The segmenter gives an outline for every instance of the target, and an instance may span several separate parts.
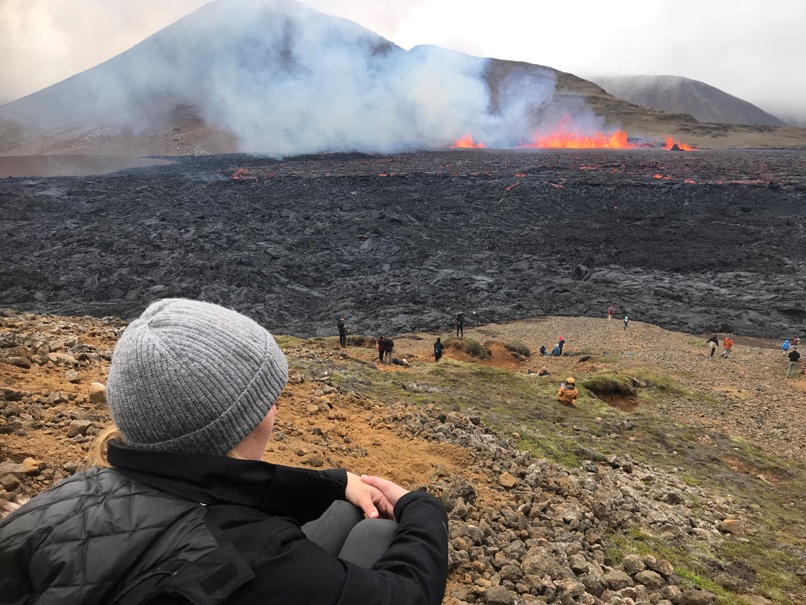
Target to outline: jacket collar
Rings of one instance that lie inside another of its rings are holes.
[[[345,499],[346,471],[316,471],[282,466],[260,461],[234,459],[222,456],[145,450],[130,447],[114,441],[108,445],[108,461],[120,472],[141,483],[205,505],[228,504],[242,505],[275,515],[294,518],[302,522],[318,517],[334,500]]]

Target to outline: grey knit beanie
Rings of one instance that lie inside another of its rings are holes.
[[[107,382],[107,398],[113,419],[131,446],[146,449],[224,455],[245,438],[263,419],[274,404],[287,382],[287,361],[271,334],[254,321],[232,310],[208,303],[184,299],[165,299],[152,304],[125,329],[114,350]]]

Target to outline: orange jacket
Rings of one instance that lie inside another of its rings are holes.
[[[724,346],[725,349],[729,351],[732,349],[733,342],[734,342],[730,337],[726,337],[723,342]]]
[[[575,405],[578,394],[578,390],[574,387],[563,386],[559,390],[557,395],[559,402]]]

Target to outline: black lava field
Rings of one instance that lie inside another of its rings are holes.
[[[335,334],[335,317],[344,313],[352,332],[370,334],[449,330],[455,313],[465,311],[469,325],[551,315],[602,317],[612,303],[620,316],[697,334],[713,332],[780,338],[806,331],[806,151],[572,151],[566,150],[494,151],[481,149],[416,152],[395,155],[327,154],[277,160],[252,156],[173,157],[174,164],[89,177],[9,178],[0,181],[0,305],[37,313],[134,317],[153,299],[178,296],[201,298],[245,312],[275,332],[303,336]]]

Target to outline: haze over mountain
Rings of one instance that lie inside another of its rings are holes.
[[[86,153],[128,155],[257,152],[281,156],[320,151],[357,151],[385,153],[446,146],[468,133],[489,147],[514,147],[561,130],[582,136],[624,129],[632,137],[655,143],[670,134],[702,147],[806,147],[806,131],[785,128],[761,131],[756,127],[703,126],[689,116],[646,109],[608,95],[598,86],[576,76],[534,64],[481,58],[425,45],[406,51],[354,22],[323,14],[292,0],[218,0],[205,6],[107,62],[43,90],[0,107],[0,154]]]
[[[691,115],[700,122],[751,125],[763,125],[786,126],[786,122],[750,103],[703,82],[683,77],[670,75],[656,76],[642,75],[638,76],[595,76],[590,79],[598,84],[610,94],[633,103],[654,109]]]

